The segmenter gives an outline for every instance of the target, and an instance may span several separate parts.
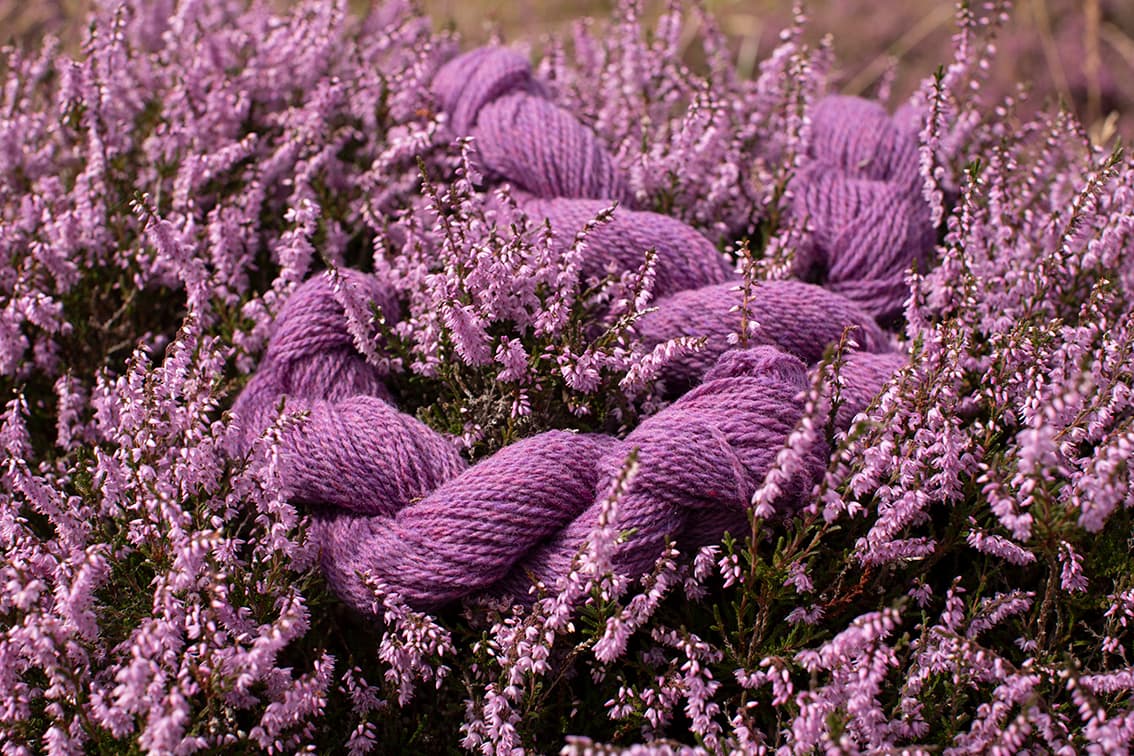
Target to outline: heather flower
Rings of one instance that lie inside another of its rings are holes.
[[[396,689],[396,698],[399,706],[405,707],[412,698],[419,683],[432,683],[439,689],[450,669],[440,662],[454,651],[450,634],[429,616],[412,610],[394,593],[381,583],[368,576],[367,583],[375,595],[375,613],[381,615],[386,628],[378,647],[378,659],[386,665],[385,679]],[[377,702],[365,704],[364,709],[377,708]]]

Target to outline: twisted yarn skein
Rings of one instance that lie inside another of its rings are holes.
[[[554,431],[523,439],[469,468],[446,438],[393,407],[379,372],[352,349],[345,315],[329,275],[316,276],[298,288],[280,313],[267,354],[234,408],[246,446],[274,418],[279,406],[306,411],[307,419],[282,431],[279,471],[288,497],[309,506],[327,580],[347,604],[366,612],[375,601],[363,573],[419,608],[431,608],[484,590],[523,598],[533,578],[550,586],[566,575],[577,552],[597,524],[602,502],[634,449],[640,469],[619,503],[618,529],[636,532],[613,556],[616,569],[633,578],[649,569],[669,537],[688,550],[746,528],[748,504],[802,415],[808,365],[849,327],[867,354],[848,356],[843,374],[847,389],[837,420],[845,426],[904,360],[888,351],[887,340],[871,316],[844,296],[795,280],[764,284],[753,293],[754,316],[762,325],[748,349],[731,349],[726,336],[738,327],[736,276],[709,242],[683,223],[654,214],[622,208],[588,247],[591,271],[636,267],[646,248],[658,249],[658,282],[665,282],[655,313],[639,324],[647,345],[682,335],[706,335],[709,348],[678,362],[669,378],[697,386],[622,438]],[[486,175],[520,188],[525,209],[566,230],[616,199],[632,204],[615,164],[588,130],[544,97],[526,62],[506,50],[487,48],[459,57],[437,75],[434,89],[455,133],[473,135]],[[775,503],[785,513],[799,506],[827,461],[821,442],[806,450]],[[340,283],[377,304],[389,321],[398,318],[396,297],[372,277],[342,271]],[[905,159],[893,158],[884,175],[905,176]]]

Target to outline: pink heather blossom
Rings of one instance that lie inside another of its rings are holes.
[[[1028,564],[1035,561],[1035,555],[1011,541],[1000,536],[986,534],[976,528],[972,528],[966,537],[968,543],[976,550],[1002,559],[1012,564],[1021,565]]]

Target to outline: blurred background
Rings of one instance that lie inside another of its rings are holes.
[[[1098,142],[1110,141],[1115,134],[1134,135],[1130,120],[1134,103],[1134,0],[1017,0],[1011,21],[1002,38],[993,80],[997,93],[1012,94],[1021,82],[1028,87],[1035,107],[1061,101],[1073,108]],[[833,37],[838,67],[836,86],[846,93],[871,95],[896,60],[893,96],[904,99],[926,75],[950,60],[955,2],[950,0],[809,0],[809,35],[816,41],[829,33]],[[454,27],[472,44],[498,34],[504,38],[537,41],[544,34],[567,30],[572,21],[584,16],[609,17],[615,0],[581,0],[572,3],[543,0],[418,0],[437,28]],[[770,50],[790,16],[790,0],[703,0],[732,41],[741,72],[750,72]],[[0,0],[0,43],[34,44],[48,33],[61,37],[68,48],[76,49],[82,37],[89,0]],[[657,14],[663,3],[645,1],[646,15]],[[351,0],[356,10],[365,11],[367,0]]]

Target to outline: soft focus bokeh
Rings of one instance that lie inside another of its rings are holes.
[[[1029,86],[1035,107],[1060,101],[1070,103],[1097,141],[1107,141],[1117,133],[1134,135],[1129,115],[1134,99],[1134,3],[1129,0],[1018,0],[1009,32],[1003,40],[994,80],[999,91],[1010,95],[1021,85]],[[807,4],[812,38],[832,35],[841,75],[838,80],[845,93],[873,94],[893,69],[893,96],[900,99],[915,89],[918,82],[948,60],[955,4],[952,0],[904,0],[898,4],[874,0],[813,0]],[[505,3],[488,0],[420,0],[437,27],[453,26],[471,43],[498,35],[507,40],[538,40],[542,34],[568,30],[572,22],[584,16],[608,17],[615,4],[609,0],[584,0],[567,3],[544,0],[520,0]],[[89,0],[0,0],[0,43],[34,44],[48,34],[59,35],[69,47],[80,45]],[[748,71],[769,51],[791,13],[791,0],[704,0],[734,42],[739,69]],[[663,4],[646,1],[643,13],[656,13]],[[351,0],[355,10],[365,10],[366,0]]]

